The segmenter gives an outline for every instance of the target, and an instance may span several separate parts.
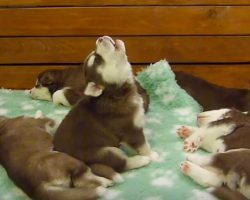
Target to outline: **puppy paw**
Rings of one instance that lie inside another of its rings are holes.
[[[122,174],[116,173],[112,178],[112,180],[116,183],[120,183],[124,182],[124,180],[122,176],[120,175]]]
[[[184,138],[184,139],[188,137],[193,133],[195,128],[194,127],[186,126],[181,126],[181,127],[177,129],[177,135],[182,138]]]
[[[124,169],[129,170],[137,168],[143,167],[149,164],[151,161],[150,157],[146,156],[136,155],[137,156],[130,157],[127,159],[126,168]]]
[[[154,151],[150,151],[152,152],[150,153],[149,157],[151,160],[152,161],[159,161],[160,157],[158,153]]]
[[[99,197],[103,196],[107,193],[107,189],[104,187],[100,186],[96,188],[96,192]]]
[[[183,174],[188,174],[189,168],[190,170],[189,162],[188,161],[184,161],[180,164],[180,168]]]
[[[194,137],[193,135],[191,136],[184,141],[184,145],[183,150],[186,152],[191,153],[196,151],[200,146],[202,141],[201,137],[195,135]]]
[[[109,187],[114,185],[114,182],[112,180],[102,177],[98,177],[98,181],[100,182],[103,187]]]

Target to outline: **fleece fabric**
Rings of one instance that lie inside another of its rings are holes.
[[[149,66],[138,75],[137,79],[146,90],[150,96],[150,106],[149,111],[146,115],[146,122],[144,132],[153,150],[159,152],[160,158],[158,162],[154,162],[145,167],[127,172],[123,174],[125,181],[110,188],[106,195],[101,199],[106,200],[209,200],[216,199],[196,184],[189,178],[184,176],[179,169],[179,164],[183,161],[185,156],[182,150],[183,146],[183,142],[176,134],[177,128],[182,125],[195,125],[197,113],[201,112],[201,108],[196,101],[177,85],[174,74],[166,61],[163,60]],[[60,120],[68,113],[69,108],[58,105],[45,101],[34,100],[30,98],[28,91],[18,91],[1,89],[0,92],[0,115],[6,115],[12,117],[23,115],[28,115],[33,116],[37,110],[40,110],[49,117]],[[4,168],[0,166],[0,200],[25,200],[29,199],[26,195],[19,190],[8,177]]]

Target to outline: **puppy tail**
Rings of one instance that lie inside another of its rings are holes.
[[[208,191],[212,193],[215,196],[222,200],[248,200],[247,198],[237,191],[232,190],[227,187],[219,187],[217,188],[209,188]]]
[[[35,199],[40,200],[95,200],[102,196],[106,193],[107,189],[103,187],[100,186],[96,188],[90,188],[84,187],[72,188],[57,186],[46,186],[42,185],[37,191],[35,195]]]

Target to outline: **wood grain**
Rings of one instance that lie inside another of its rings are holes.
[[[148,63],[157,61],[165,58],[172,63],[208,63],[250,62],[250,36],[161,36],[143,36],[141,37],[118,37],[125,41],[129,60],[133,63]],[[84,59],[95,47],[95,43],[96,37],[20,37],[16,38],[0,38],[0,63],[3,64],[42,63],[81,63]]]
[[[89,7],[35,8],[24,8],[0,9],[0,36],[73,36],[93,35],[97,36],[101,34],[104,35],[231,35],[235,34],[242,35],[250,34],[250,6],[138,6],[114,6],[112,7]]]
[[[198,65],[173,65],[173,71],[183,71],[205,79],[213,83],[224,86],[228,87],[239,88],[245,88],[250,89],[249,79],[250,69],[250,65]],[[14,65],[12,66],[0,66],[0,87],[15,89],[28,89],[34,86],[35,81],[38,74],[42,71],[49,69],[62,69],[70,65],[27,65],[22,66]],[[145,65],[135,65],[133,69],[135,73],[140,71],[144,69]]]
[[[28,6],[32,7],[45,6],[99,6],[104,5],[102,6],[119,5],[250,5],[250,1],[248,0],[96,0],[92,1],[88,0],[19,0],[15,1],[11,0],[1,0],[0,2],[0,6],[4,7],[9,6],[23,7]]]

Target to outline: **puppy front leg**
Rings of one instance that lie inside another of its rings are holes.
[[[65,95],[65,91],[69,88],[63,88],[65,89],[58,90],[53,94],[52,99],[53,103],[56,104],[61,104],[65,106],[70,106],[70,103],[68,101],[66,96]]]
[[[127,143],[130,146],[135,149],[138,153],[138,154],[149,157],[152,161],[157,161],[159,158],[159,156],[157,152],[152,151],[150,145],[146,139],[144,135],[143,130],[142,128],[133,128],[135,129],[131,129],[127,132],[126,133],[125,137],[123,138],[123,142]]]

